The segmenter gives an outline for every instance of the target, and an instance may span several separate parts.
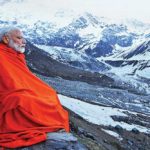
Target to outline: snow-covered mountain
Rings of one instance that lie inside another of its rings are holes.
[[[74,49],[70,48],[61,47],[55,46],[36,45],[39,48],[49,53],[53,59],[54,59],[65,64],[66,64],[79,68],[83,68],[81,69],[86,70],[98,72],[104,72],[110,70],[111,67],[106,63],[104,62],[99,61],[90,56],[87,55],[83,53],[77,52],[79,51],[74,51]]]
[[[88,13],[84,13],[84,14],[78,16],[74,18],[72,18],[72,20],[68,25],[61,27],[58,28],[56,24],[52,22],[43,22],[39,21],[34,23],[34,25],[31,31],[31,29],[27,29],[25,28],[27,39],[28,39],[33,43],[38,45],[57,46],[61,47],[72,48],[78,51],[84,52],[85,53],[96,58],[103,56],[113,55],[115,52],[115,54],[124,51],[124,49],[128,49],[133,47],[142,40],[146,40],[148,37],[148,35],[145,35],[144,30],[145,32],[145,27],[143,27],[143,33],[139,32],[138,28],[136,33],[131,31],[131,25],[129,30],[127,25],[120,24],[116,24],[111,22],[107,22],[103,18],[99,18],[92,15]]]
[[[123,55],[124,60],[125,59],[140,60],[150,60],[150,39],[148,40],[146,40],[135,48],[133,49],[129,52]]]
[[[125,77],[125,75],[140,79],[141,77],[144,78],[150,79],[150,41],[149,39],[145,39],[145,41],[142,41],[140,42],[132,48],[131,47],[127,50],[104,58],[98,58],[99,60],[104,59],[106,63],[110,64],[110,65],[114,67],[112,67],[110,72],[112,72],[120,76]],[[120,70],[118,73],[118,69]]]
[[[51,56],[53,58],[59,61],[79,68],[88,70],[96,72],[104,72],[110,74],[112,73],[118,76],[129,75],[133,77],[136,76],[139,80],[139,76],[149,79],[149,57],[150,53],[149,49],[150,31],[150,24],[145,24],[136,20],[128,20],[116,22],[107,18],[102,17],[98,17],[94,15],[87,12],[78,15],[73,13],[73,11],[66,11],[60,10],[54,14],[51,18],[43,19],[43,16],[38,18],[33,18],[33,16],[26,13],[24,15],[20,14],[13,15],[9,13],[10,14],[4,14],[3,9],[0,12],[0,28],[3,28],[4,26],[11,25],[20,27],[23,31],[27,40],[41,49],[48,52]],[[16,1],[12,1],[13,3],[16,3]],[[117,66],[113,65],[117,63]],[[5,3],[2,4],[5,6]]]
[[[27,9],[26,13],[22,4],[28,0],[8,0],[6,1],[0,1],[2,7],[0,10],[0,31],[3,27],[10,26],[16,26],[22,29],[27,40],[26,53],[26,59],[30,69],[50,85],[51,85],[61,94],[68,96],[66,97],[61,95],[63,105],[89,121],[104,126],[110,128],[110,124],[113,128],[118,128],[118,124],[122,128],[135,131],[134,128],[137,128],[140,132],[150,127],[149,124],[150,104],[150,32],[150,24],[145,24],[136,20],[126,20],[116,22],[104,17],[99,17],[86,12],[82,14],[75,14],[73,11],[67,10],[68,11],[60,10],[48,16],[47,14],[43,15],[40,11],[36,16],[31,14]],[[103,124],[101,115],[103,111],[104,120],[105,122],[107,117],[107,124]],[[93,104],[88,105],[79,101],[79,99]],[[146,114],[143,115],[132,113],[128,110]],[[127,143],[126,137],[131,136],[123,133],[122,131],[123,136]],[[31,7],[34,9],[34,5],[31,6],[26,3],[26,8]],[[11,8],[17,6],[16,11],[12,11]],[[100,105],[98,110],[95,104]],[[19,13],[18,8],[24,12]],[[77,99],[68,98],[67,97],[72,97]],[[86,106],[83,112],[83,106]],[[117,110],[119,113],[113,113]],[[125,109],[124,113],[121,109]],[[113,108],[115,107],[120,108],[120,109]],[[10,10],[7,12],[4,10]]]

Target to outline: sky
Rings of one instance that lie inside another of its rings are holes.
[[[9,2],[2,6],[1,9],[6,7],[5,11],[10,10],[12,10],[11,13],[16,12],[19,14],[29,12],[33,15],[37,16],[41,15],[46,17],[51,15],[58,10],[72,10],[76,13],[89,12],[97,16],[102,16],[114,19],[119,19],[130,18],[140,20],[146,23],[150,23],[150,10],[149,8],[150,4],[150,0],[22,0],[26,2],[21,4],[17,4],[13,3],[13,1],[22,1],[20,0],[12,0],[12,2]],[[4,1],[5,0],[0,0],[0,2]]]
[[[150,10],[149,8],[150,4],[150,0],[54,0],[56,1],[51,3],[53,7],[53,8],[58,7],[67,8],[65,9],[71,8],[78,12],[87,11],[92,12],[97,15],[102,16],[100,15],[104,16],[116,18],[123,18],[121,17],[134,18],[139,19],[148,22],[150,22]]]
[[[44,8],[46,8],[50,11],[51,8],[52,12],[53,11],[56,9],[72,9],[77,12],[81,12],[88,11],[93,13],[96,15],[100,16],[104,16],[112,18],[124,18],[122,17],[128,18],[132,18],[139,19],[143,21],[150,22],[150,10],[149,8],[150,4],[150,0],[54,0],[46,0],[42,1],[40,0],[36,0],[35,4],[37,2]],[[34,0],[29,0],[32,1]]]

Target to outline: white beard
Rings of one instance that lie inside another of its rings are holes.
[[[10,47],[17,51],[17,52],[24,53],[25,51],[25,47],[22,47],[15,43],[14,42],[11,38],[8,45],[10,46],[8,47]]]

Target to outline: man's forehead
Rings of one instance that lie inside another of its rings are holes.
[[[23,36],[23,32],[21,30],[17,29],[13,30],[10,32],[10,33],[15,36]]]

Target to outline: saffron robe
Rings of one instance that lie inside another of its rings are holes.
[[[0,42],[0,147],[14,148],[32,145],[33,144],[46,140],[46,132],[52,132],[56,131],[60,129],[64,129],[69,133],[69,128],[68,113],[61,105],[56,92],[53,88],[48,85],[34,75],[28,68],[25,61],[25,55],[16,51],[4,44]]]

